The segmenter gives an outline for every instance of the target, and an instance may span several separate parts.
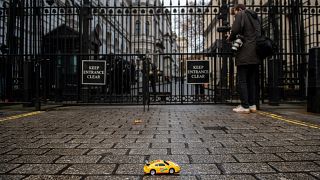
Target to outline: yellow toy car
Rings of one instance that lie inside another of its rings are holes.
[[[158,160],[154,160],[150,162],[147,162],[146,160],[146,164],[144,166],[144,173],[147,174],[155,175],[156,174],[162,174],[171,173],[169,174],[179,173],[181,170],[180,166],[177,164],[171,161]]]

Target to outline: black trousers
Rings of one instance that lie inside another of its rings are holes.
[[[195,84],[195,94],[198,95],[204,95],[204,85],[202,84]]]
[[[155,93],[156,93],[156,81],[155,76],[151,75],[149,77],[150,84],[151,82],[152,92]]]
[[[238,81],[238,90],[240,97],[241,105],[245,108],[249,108],[249,106],[255,105],[257,101],[257,80],[259,69],[259,65],[239,65],[238,67],[237,65]]]

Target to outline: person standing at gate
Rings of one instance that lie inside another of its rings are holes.
[[[240,97],[241,104],[232,110],[235,112],[240,113],[246,113],[255,112],[256,110],[257,95],[256,94],[257,85],[256,78],[259,72],[259,67],[260,61],[257,55],[256,50],[256,37],[261,33],[260,29],[260,25],[257,14],[253,11],[246,8],[244,4],[238,4],[234,6],[234,11],[233,15],[235,16],[234,23],[232,24],[231,33],[226,39],[232,42],[232,48],[235,52],[235,61],[237,68],[238,85],[238,89]]]
[[[156,93],[156,85],[157,71],[157,67],[154,63],[150,63],[149,76],[149,80],[151,84],[153,94],[154,93]]]

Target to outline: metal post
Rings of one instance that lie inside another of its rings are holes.
[[[88,58],[87,54],[89,53],[90,45],[89,32],[90,34],[89,26],[89,22],[91,18],[91,4],[90,0],[84,0],[83,6],[81,10],[82,22],[82,39],[83,37],[82,45],[83,49],[82,50],[83,55],[86,55],[81,59]]]
[[[36,111],[40,111],[41,109],[40,93],[40,62],[38,58],[35,60],[35,64],[36,78],[36,98],[35,107]]]
[[[81,94],[82,93],[81,88],[82,90],[81,78],[82,60],[89,60],[90,58],[88,54],[89,54],[90,44],[89,34],[90,32],[89,27],[91,15],[91,4],[90,0],[83,0],[83,4],[81,8],[80,9],[80,51],[81,53],[79,57],[80,62],[78,63],[79,65],[78,72],[78,101],[80,101],[81,97],[80,93]],[[89,85],[88,92],[90,95],[90,87]]]
[[[38,55],[36,54],[38,53],[36,47],[37,49],[37,42],[39,34],[38,35],[39,31],[38,27],[40,24],[40,12],[37,1],[34,1],[33,4],[33,42],[34,40],[33,49],[33,54],[34,58],[33,60],[35,63],[36,82],[36,87],[35,102],[35,109],[38,111],[42,110],[41,109],[40,90],[40,60]]]
[[[226,0],[222,0],[222,4],[220,9],[221,15],[220,13],[219,19],[222,19],[222,28],[221,26],[222,31],[218,30],[218,31],[222,32],[222,46],[221,50],[222,56],[221,78],[221,101],[225,101],[227,99],[228,79],[228,57],[227,52],[228,54],[230,50],[229,45],[225,37],[226,37],[227,33],[230,29],[230,28],[228,20],[229,12],[229,8],[227,4]],[[233,74],[230,74],[230,76],[233,76]],[[233,67],[233,62],[232,65]]]
[[[308,82],[307,109],[308,112],[319,113],[320,113],[320,47],[314,47],[309,50],[309,61],[308,78]]]
[[[146,103],[148,107],[147,111],[148,110],[149,112],[150,100],[150,93],[149,86],[150,78],[149,76],[151,59],[149,54],[146,54],[146,59],[145,57],[146,65]]]
[[[277,59],[272,59],[268,60],[268,75],[269,75],[268,79],[269,95],[269,105],[275,105],[275,106],[279,105],[280,97],[280,87],[279,89],[280,83],[280,77],[281,65],[281,61]]]
[[[145,111],[147,91],[148,87],[147,86],[147,70],[146,57],[144,56],[140,56],[142,57],[138,57],[142,60],[143,65],[142,70],[142,79],[143,77],[142,82],[143,83],[142,86],[143,101],[144,111]]]
[[[267,60],[268,70],[268,75],[269,99],[269,105],[275,105],[275,106],[279,105],[280,99],[281,93],[280,95],[281,88],[281,84],[283,84],[281,77],[282,77],[282,61],[281,56],[277,55],[274,55],[272,59]],[[272,27],[274,38],[274,40],[276,44],[280,44],[279,31],[279,25],[276,18],[275,14],[278,14],[277,4],[275,4],[272,1],[269,5],[270,9],[272,9],[275,11],[269,12],[268,16],[270,20],[270,26]]]
[[[12,99],[13,84],[12,69],[12,62],[14,62],[16,51],[17,53],[17,43],[15,35],[16,29],[16,24],[17,8],[18,1],[16,0],[13,0],[9,1],[9,7],[8,25],[7,23],[8,31],[8,35],[7,39],[8,49],[9,50],[8,55],[6,59],[6,70],[5,74],[6,82],[5,80],[6,85],[5,92],[5,99],[9,101]]]

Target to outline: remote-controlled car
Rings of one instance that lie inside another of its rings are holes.
[[[144,166],[144,173],[147,174],[155,175],[156,174],[162,174],[171,173],[169,174],[179,173],[181,169],[179,165],[171,161],[159,160],[154,160],[150,162],[147,162],[146,160],[146,164]]]

